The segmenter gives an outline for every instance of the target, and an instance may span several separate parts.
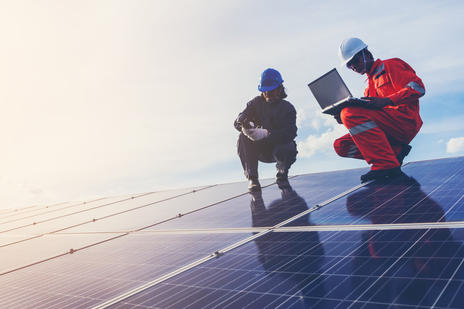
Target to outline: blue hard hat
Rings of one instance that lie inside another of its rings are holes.
[[[282,84],[283,80],[280,73],[276,70],[271,68],[267,68],[261,75],[261,78],[260,83],[258,86],[258,90],[261,92],[265,92],[270,91],[276,88]]]

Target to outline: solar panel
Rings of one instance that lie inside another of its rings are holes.
[[[451,159],[449,160],[440,160],[408,165],[404,169],[405,175],[392,181],[379,181],[368,184],[354,192],[339,199],[311,214],[309,223],[300,221],[301,225],[333,225],[356,224],[385,224],[413,222],[464,221],[463,207],[464,203],[464,160]],[[455,166],[462,166],[460,169]]]
[[[206,209],[228,200],[234,200],[243,196],[247,196],[245,183],[232,183],[230,184],[224,184],[206,188],[202,190],[198,190],[186,195],[182,195],[172,199],[167,199],[153,205],[151,204],[140,204],[147,207],[135,207],[129,212],[103,217],[90,224],[82,225],[66,229],[66,232],[75,233],[88,232],[128,231],[144,229],[167,220],[171,220],[189,213],[194,213],[201,209]],[[263,186],[273,182],[268,180],[263,182]]]
[[[100,243],[83,250],[28,267],[24,269],[0,276],[2,307],[9,308],[81,308],[95,305],[188,264],[211,253],[220,248],[237,241],[246,238],[249,234],[239,233],[207,234],[178,234],[174,235],[158,234],[132,234],[109,241]],[[55,302],[61,304],[56,307]],[[90,236],[95,238],[95,233]],[[15,256],[10,252],[11,257]],[[77,236],[67,236],[73,238]]]
[[[79,205],[83,202],[64,202],[66,203],[61,203],[43,206],[44,205],[39,205],[22,208],[16,209],[8,209],[0,211],[0,223],[6,222],[20,218],[24,216],[34,215],[42,212],[57,208],[72,207],[70,206]]]
[[[49,210],[33,216],[28,215],[23,217],[18,220],[11,220],[1,223],[0,228],[0,233],[10,232],[35,235],[48,232],[56,231],[60,229],[75,225],[81,225],[86,224],[102,217],[112,216],[121,213],[144,207],[152,206],[162,201],[176,197],[192,193],[192,189],[180,189],[176,190],[149,193],[136,195],[101,199],[84,203],[75,204],[57,209]],[[204,188],[196,188],[196,190],[200,190]]]
[[[0,268],[0,275],[32,265],[39,262],[48,260],[52,258],[70,254],[80,249],[123,234],[114,234],[109,235],[101,234],[83,234],[70,236],[68,235],[45,235],[40,237],[32,238],[27,241],[20,241],[24,237],[2,235],[1,240],[10,245],[5,245],[0,248],[1,259]]]
[[[430,306],[439,301],[449,301],[440,299],[445,290],[451,289],[451,284],[462,284],[462,276],[455,273],[462,265],[464,251],[462,246],[463,234],[452,230],[441,229],[436,231],[416,230],[320,232],[270,233],[228,253],[222,257],[205,263],[129,298],[110,308],[141,306],[161,308],[334,308],[338,305],[343,308],[368,306],[373,307]],[[454,302],[461,302],[455,289]]]
[[[334,173],[327,173],[313,174],[310,176],[300,176],[290,179],[292,190],[276,190],[275,186],[262,189],[262,194],[257,194],[251,195],[247,194],[218,204],[213,207],[154,226],[153,230],[185,229],[208,228],[239,228],[272,226],[308,209],[319,201],[328,199],[336,193],[342,192],[359,183],[359,170],[349,170],[340,174]],[[258,211],[266,204],[270,210],[266,209],[267,217],[273,217],[272,222],[260,222],[263,212]],[[250,212],[255,215],[250,216]]]
[[[462,297],[464,282],[463,254],[464,228],[463,211],[464,188],[463,183],[464,157],[408,163],[403,169],[407,175],[388,181],[378,181],[359,186],[359,177],[366,169],[349,170],[296,176],[290,180],[292,190],[279,190],[272,179],[264,181],[262,194],[247,194],[245,182],[154,193],[143,195],[96,200],[85,203],[67,203],[48,208],[34,207],[18,212],[1,212],[0,220],[0,255],[6,258],[0,276],[2,306],[10,308],[107,308],[277,308],[432,308],[464,308]]]

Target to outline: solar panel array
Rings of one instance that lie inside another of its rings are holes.
[[[0,296],[1,308],[329,308],[464,308],[464,246],[464,157],[408,163],[402,168],[406,175],[387,181],[376,181],[359,186],[359,175],[366,171],[361,169],[294,176],[290,181],[293,189],[281,190],[270,180],[264,180],[262,193],[248,194],[244,182],[108,198],[76,203],[66,203],[0,212]]]

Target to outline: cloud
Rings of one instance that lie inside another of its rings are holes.
[[[464,152],[464,137],[458,137],[456,138],[452,138],[448,141],[446,145],[446,149],[447,153],[455,153]]]
[[[298,143],[299,156],[308,158],[318,153],[322,153],[326,152],[333,151],[333,143],[335,139],[347,133],[346,129],[343,126],[339,125],[328,129],[323,133],[319,135],[310,135],[304,140]]]

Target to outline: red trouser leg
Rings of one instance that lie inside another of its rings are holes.
[[[353,140],[350,134],[349,133],[339,138],[334,141],[334,148],[336,152],[339,156],[351,158],[364,159],[364,158],[356,145]]]
[[[403,113],[395,109],[388,108],[380,110],[374,110],[357,107],[347,107],[342,110],[341,119],[350,132],[350,134],[337,139],[334,144],[335,149],[339,155],[349,157],[364,158],[368,164],[372,164],[372,170],[379,170],[393,168],[400,165],[395,156],[401,149],[400,143],[408,144],[417,133],[415,121]],[[350,138],[352,143],[356,146],[359,152],[356,152],[350,143]],[[394,150],[389,140],[399,141],[394,143]]]
[[[342,157],[361,159],[365,160],[363,156],[354,142],[350,134],[349,133],[339,138],[334,141],[334,148],[337,154]],[[399,143],[395,141],[390,141],[391,146],[396,156],[401,152],[404,143]]]

